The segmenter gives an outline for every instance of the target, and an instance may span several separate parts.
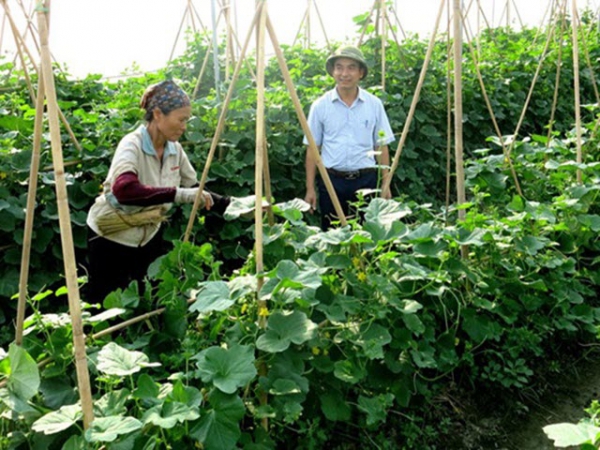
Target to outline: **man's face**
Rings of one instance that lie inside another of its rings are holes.
[[[356,61],[351,59],[341,57],[343,58],[338,58],[334,61],[333,76],[336,82],[338,88],[347,89],[355,89],[362,78],[364,74],[364,70],[360,64]]]

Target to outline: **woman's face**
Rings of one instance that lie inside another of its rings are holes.
[[[171,111],[167,114],[162,113],[159,108],[154,108],[154,120],[160,133],[162,133],[166,140],[171,141],[177,141],[182,136],[186,129],[186,125],[191,116],[191,106],[186,106]]]

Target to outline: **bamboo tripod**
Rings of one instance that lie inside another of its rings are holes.
[[[304,48],[310,48],[312,41],[312,30],[311,23],[312,9],[313,7],[319,21],[320,26],[326,42],[327,48],[331,51],[331,46],[321,14],[318,7],[317,0],[307,0],[307,7],[300,24],[292,45],[295,45],[302,35],[302,31],[304,28]]]
[[[27,289],[27,283],[35,201],[41,144],[41,138],[43,130],[44,100],[47,105],[55,183],[65,274],[72,327],[76,370],[85,428],[93,421],[93,409],[80,302],[79,291],[67,191],[67,187],[63,160],[57,99],[48,40],[48,3],[43,3],[37,10],[37,18],[41,48],[41,77],[39,81],[36,102],[36,114],[34,132],[34,146],[30,170],[29,187],[27,199],[27,208],[21,271],[18,308],[17,312],[16,343],[21,346],[22,342]]]

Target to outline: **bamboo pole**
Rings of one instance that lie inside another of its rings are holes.
[[[520,128],[524,120],[525,115],[527,111],[530,101],[540,73],[543,62],[547,54],[550,42],[553,38],[556,28],[555,24],[553,22],[551,30],[548,34],[544,49],[540,58],[540,61],[537,67],[527,96],[520,116],[515,130],[514,132],[512,141],[509,147],[508,154],[510,155],[515,146]]]
[[[301,32],[305,24],[306,18],[307,18],[308,10],[304,12],[304,14],[297,31],[294,39],[292,43],[292,46],[296,45],[296,43],[298,39],[301,35]]]
[[[374,11],[377,5],[379,0],[375,0],[370,10],[366,20],[361,30],[361,33],[358,42],[357,47],[359,47],[362,45],[362,41],[366,31],[366,29],[372,17]]]
[[[471,54],[479,83],[483,97],[495,130],[499,140],[505,159],[509,166],[514,183],[518,194],[522,197],[524,197],[515,168],[510,155],[506,146],[489,98],[481,72],[477,55],[467,28],[465,27],[467,41]],[[462,16],[463,24],[466,17]]]
[[[564,0],[562,4],[561,25],[560,30],[557,37],[558,41],[558,53],[555,78],[555,89],[554,89],[551,113],[548,125],[547,142],[547,148],[549,148],[554,124],[554,120],[557,107],[560,85],[563,51],[563,46],[561,44],[566,26],[566,14],[567,0]]]
[[[267,13],[267,5],[266,0],[259,0],[263,6],[256,29],[256,76],[257,99],[256,114],[255,176],[255,254],[257,281],[257,293],[259,318],[259,326],[265,330],[267,325],[266,314],[260,312],[268,311],[267,301],[260,298],[260,292],[264,284],[264,246],[262,200],[263,188],[263,176],[265,168],[266,133],[265,124],[265,36]],[[265,361],[260,361],[258,368],[259,375],[263,377],[267,376],[268,370]],[[260,390],[259,395],[261,405],[268,405],[268,396],[266,390]],[[269,428],[268,418],[264,417],[261,422],[263,429],[268,432]]]
[[[454,0],[454,29],[453,33],[454,41],[454,129],[455,155],[455,166],[456,178],[457,200],[458,205],[463,205],[466,201],[464,178],[463,145],[463,126],[462,83],[462,32],[461,9],[461,0]],[[459,220],[464,220],[465,216],[465,210],[459,207],[458,214]],[[462,255],[465,256],[464,250]]]
[[[16,322],[16,332],[15,343],[20,346],[23,340],[23,328],[25,316],[31,247],[35,209],[35,201],[37,189],[40,160],[44,113],[44,102],[45,96],[43,78],[40,78],[35,109],[36,113],[35,117],[33,147],[30,169],[24,233],[20,272],[19,293]]]
[[[312,3],[311,0],[307,0],[307,8],[306,21],[305,26],[306,24],[305,43],[305,48],[310,48],[311,42],[311,7]]]
[[[220,81],[219,56],[217,34],[217,27],[218,21],[216,17],[216,0],[212,0],[211,5],[211,15],[212,23],[213,31],[212,29],[213,61],[213,65],[215,85],[215,89],[217,101],[220,101],[220,87],[221,83]]]
[[[597,85],[596,78],[594,74],[595,71],[593,67],[591,62],[589,49],[587,45],[585,33],[583,33],[583,28],[584,26],[581,21],[578,11],[575,11],[576,16],[572,22],[578,29],[582,30],[584,37],[581,41],[583,48],[583,52],[586,62],[586,64],[590,72],[591,83],[594,91],[596,103],[600,103],[600,96]]]
[[[312,153],[312,157],[315,162],[320,175],[333,204],[336,214],[340,220],[342,226],[347,226],[347,220],[344,213],[328,173],[323,163],[316,144],[309,127],[294,84],[289,71],[284,55],[269,17],[267,17],[266,25],[285,82],[303,131],[308,141],[308,151]]]
[[[390,189],[391,182],[394,173],[398,167],[403,148],[407,138],[410,126],[414,117],[416,109],[424,82],[435,45],[435,40],[444,8],[444,4],[445,0],[441,0],[433,32],[430,39],[424,63],[423,64],[410,108],[402,132],[401,136],[391,167],[386,176],[383,180],[381,194]]]
[[[87,363],[85,341],[82,322],[80,301],[73,241],[65,175],[63,163],[57,100],[48,41],[47,17],[43,10],[47,8],[38,8],[37,16],[41,47],[42,68],[48,111],[48,117],[51,136],[51,144],[54,166],[55,182],[61,239],[65,270],[65,275],[68,292],[69,308],[71,317],[75,358],[79,392],[82,406],[84,426],[87,429],[93,420],[93,408],[88,368]]]
[[[448,225],[448,213],[450,209],[451,187],[451,178],[452,148],[453,133],[452,132],[452,96],[451,92],[452,82],[452,68],[451,64],[452,60],[452,49],[450,37],[451,35],[451,7],[450,0],[447,0],[447,25],[446,29],[447,41],[447,48],[446,81],[447,87],[446,91],[447,113],[446,121],[447,125],[446,159],[446,206],[444,216],[445,224]]]
[[[581,164],[583,160],[582,151],[582,135],[581,122],[580,89],[579,64],[578,26],[577,25],[577,4],[576,0],[572,0],[572,19],[571,23],[572,33],[572,43],[573,49],[572,53],[573,61],[574,89],[575,123],[576,121],[576,143],[577,153],[576,158],[578,164]],[[577,170],[577,181],[580,185],[582,182],[582,172],[579,167]]]
[[[222,106],[221,112],[213,138],[205,166],[201,178],[199,192],[192,207],[184,237],[184,242],[188,242],[196,217],[200,204],[201,192],[205,185],[213,158],[220,139],[221,134],[225,125],[225,121],[228,109],[233,93],[234,88],[240,72],[242,63],[245,59],[245,55],[254,29],[256,26],[262,7],[262,2],[257,8],[254,18],[250,26],[239,58],[226,96]]]
[[[332,47],[328,38],[325,26],[320,12],[317,4],[317,0],[313,0],[314,5],[317,16],[326,42],[327,47],[330,51]]]
[[[395,7],[392,11],[397,24],[401,32],[404,39],[406,39],[406,34],[398,16]]]
[[[179,26],[171,52],[168,61],[172,61],[175,50],[182,30],[188,13],[189,12],[188,7],[186,7]]]
[[[255,161],[255,242],[255,254],[257,278],[257,292],[260,292],[264,281],[262,274],[264,270],[263,255],[263,219],[262,208],[263,186],[264,160],[264,150],[266,146],[265,138],[266,134],[265,125],[265,39],[266,13],[266,0],[260,0],[264,5],[262,9],[256,31],[257,41],[257,55],[256,60],[257,84],[256,128]],[[258,299],[259,309],[267,307],[266,301]],[[263,329],[267,323],[262,323]]]
[[[385,93],[386,85],[386,54],[387,32],[386,22],[387,20],[387,15],[386,0],[381,0],[380,6],[381,14],[381,65],[381,83],[382,89]]]

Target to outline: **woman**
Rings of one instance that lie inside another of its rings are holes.
[[[145,111],[145,124],[123,138],[117,148],[110,167],[103,191],[89,211],[87,223],[91,230],[89,242],[89,282],[87,290],[87,300],[91,302],[102,302],[108,293],[118,288],[126,288],[132,280],[137,280],[140,287],[150,264],[167,251],[159,231],[165,213],[173,203],[193,203],[200,194],[200,205],[208,210],[212,208],[222,213],[228,204],[230,199],[205,191],[198,193],[196,173],[181,145],[177,142],[184,132],[191,114],[190,99],[173,81],[168,80],[149,87],[142,97],[141,106]]]

